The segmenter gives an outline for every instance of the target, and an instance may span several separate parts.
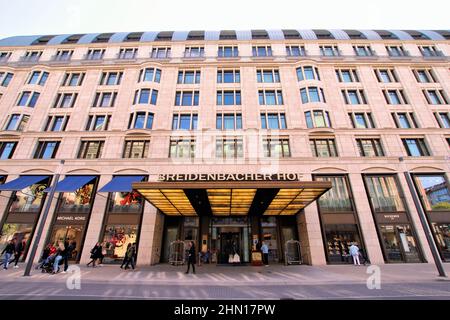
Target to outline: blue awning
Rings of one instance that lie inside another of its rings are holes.
[[[137,182],[139,182],[143,180],[144,176],[116,176],[109,182],[98,191],[99,192],[131,192],[132,190],[132,183]]]
[[[48,178],[50,177],[48,176],[40,176],[34,175],[32,176],[20,176],[20,177],[16,179],[1,185],[0,186],[0,191],[16,191],[21,190],[29,186],[39,182]]]
[[[96,176],[66,176],[64,180],[61,181],[57,184],[55,192],[73,192],[77,190],[96,178]],[[48,188],[43,191],[45,192],[49,192],[51,188]]]

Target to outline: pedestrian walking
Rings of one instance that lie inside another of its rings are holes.
[[[107,253],[106,248],[106,244],[104,241],[101,245],[102,250],[101,250],[99,259],[99,263],[98,266],[103,266],[103,260]]]
[[[63,260],[66,254],[66,248],[63,242],[61,240],[58,245],[57,252],[56,252],[54,261],[53,266],[53,273],[51,274],[56,274],[59,270],[59,265],[61,260]],[[63,272],[65,273],[64,270]]]
[[[8,244],[3,250],[1,254],[2,254],[6,255],[4,256],[3,269],[6,270],[7,270],[10,262],[10,259],[15,252],[15,239],[12,239]]]
[[[128,248],[127,253],[127,262],[125,266],[125,270],[128,269],[128,266],[131,262],[131,266],[134,271],[135,267],[135,263],[136,247],[136,243],[134,243]]]
[[[127,253],[131,246],[131,243],[128,243],[126,251],[121,265],[120,268],[123,269],[123,267],[127,264],[128,260],[128,258]]]
[[[188,256],[188,265],[186,273],[187,275],[189,272],[191,264],[192,265],[192,269],[194,274],[195,274],[195,270],[196,256],[195,246],[193,241],[190,241],[189,243]]]
[[[90,255],[91,260],[88,264],[87,262],[87,268],[91,263],[94,268],[95,266],[95,261],[100,258],[102,249],[100,242],[97,242],[95,246],[91,249],[91,257]]]
[[[47,260],[50,255],[52,245],[50,244],[48,244],[44,249],[38,265],[36,268],[37,269],[38,269],[42,268],[44,264],[48,262]]]
[[[263,262],[266,267],[269,265],[268,257],[269,253],[269,249],[267,245],[263,240],[262,243],[261,250],[263,257]]]
[[[357,243],[352,243],[352,244],[349,249],[351,255],[353,259],[353,264],[359,266],[360,264],[359,254],[360,249],[359,248],[356,244]]]
[[[17,244],[15,253],[14,262],[14,268],[19,268],[18,263],[21,256],[24,251],[25,251],[26,243],[25,239],[22,240],[22,241]]]

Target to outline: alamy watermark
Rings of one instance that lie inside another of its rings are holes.
[[[68,290],[81,290],[81,271],[80,267],[75,265],[71,265],[67,270],[68,276],[66,282],[66,286]]]
[[[371,266],[367,267],[366,273],[371,275],[367,278],[366,283],[366,285],[369,290],[377,289],[381,289],[381,270],[379,266],[375,265],[369,265]]]

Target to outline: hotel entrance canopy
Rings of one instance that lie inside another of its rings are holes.
[[[137,182],[132,184],[133,188],[154,206],[166,215],[171,216],[232,216],[255,215],[275,216],[280,215],[294,215],[331,188],[331,182],[319,181],[236,181],[219,181],[197,182]]]

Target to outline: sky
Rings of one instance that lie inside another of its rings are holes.
[[[0,38],[17,35],[39,35],[131,31],[221,30],[276,29],[450,29],[450,0],[314,0],[310,1],[294,0],[227,0],[223,1],[203,0],[0,0]]]

